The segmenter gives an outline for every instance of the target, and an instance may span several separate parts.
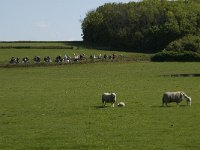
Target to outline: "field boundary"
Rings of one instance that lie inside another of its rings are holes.
[[[0,49],[74,49],[74,46],[0,46]]]
[[[76,64],[87,64],[102,63],[106,63],[123,62],[149,62],[150,60],[150,58],[144,58],[128,57],[123,57],[119,59],[114,59],[108,60],[110,59],[103,60],[105,59],[99,59],[93,60],[89,58],[85,60],[76,61],[72,61],[67,63],[68,62],[59,62],[61,63],[52,62],[46,63],[48,62],[40,62],[38,63],[34,62],[26,63],[12,64],[8,63],[4,64],[0,64],[0,68],[9,68],[26,67],[42,67],[59,66],[64,66]]]
[[[80,41],[0,41],[0,49],[75,49],[81,45],[82,45],[82,42]]]

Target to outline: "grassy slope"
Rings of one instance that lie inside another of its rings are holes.
[[[0,149],[164,149],[175,149],[188,150],[200,148],[200,133],[199,124],[200,102],[198,101],[200,84],[199,83],[199,78],[192,77],[184,78],[173,78],[159,75],[167,74],[182,73],[196,73],[200,66],[200,63],[152,63],[117,62],[113,63],[106,63],[74,65],[52,67],[16,68],[6,69],[0,68],[0,97]],[[170,104],[171,107],[161,107],[161,99],[163,91],[174,91],[177,90],[184,90],[193,100],[191,107],[185,107],[185,102],[182,102],[180,107],[176,107],[175,104]],[[113,91],[118,93],[117,101],[125,101],[127,107],[123,108],[101,108],[101,103],[100,98],[102,92]]]

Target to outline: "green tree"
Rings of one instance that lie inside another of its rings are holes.
[[[159,51],[165,48],[171,42],[185,36],[189,34],[194,35],[200,34],[200,6],[197,2],[181,0],[174,1],[160,0],[146,0],[139,2],[130,2],[125,4],[121,3],[108,3],[99,7],[95,10],[88,13],[83,21],[82,25],[83,35],[83,40],[95,44],[99,44],[104,46],[108,46],[132,50],[133,51],[145,51],[150,52]]]
[[[102,14],[95,11],[90,11],[89,13],[88,11],[87,17],[83,20],[82,25],[82,29],[84,34],[83,37],[84,41],[97,42],[97,39],[101,39],[103,35],[101,35],[103,21],[103,17]]]

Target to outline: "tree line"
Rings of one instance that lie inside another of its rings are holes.
[[[171,1],[163,0],[144,0],[139,2],[119,3],[107,3],[99,7],[94,10],[88,12],[82,23],[83,38],[84,42],[91,43],[96,45],[107,46],[113,48],[125,49],[130,51],[147,52],[158,52],[169,47],[174,44],[168,45],[171,43],[187,36],[195,36],[195,38],[200,35],[200,2],[197,0],[176,0]],[[177,42],[181,43],[180,41]]]

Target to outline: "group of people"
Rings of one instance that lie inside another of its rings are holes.
[[[57,63],[61,63],[63,62],[68,63],[72,61],[77,62],[75,61],[87,60],[87,58],[85,54],[76,55],[75,53],[73,57],[72,57],[68,55],[64,55],[64,57],[61,57],[60,55],[55,58],[55,62]],[[117,56],[113,53],[112,55],[106,55],[106,54],[102,56],[101,54],[97,55],[94,54],[89,57],[91,60],[98,59],[115,59],[116,57]],[[11,63],[9,64],[16,64],[20,63],[20,58],[18,57],[12,57],[9,62]],[[34,62],[36,63],[40,63],[42,61],[40,57],[41,56],[35,56],[33,59]],[[52,62],[52,58],[51,60],[50,56],[45,56],[43,60],[44,62],[48,63]],[[22,63],[29,63],[29,59],[27,56],[22,58]]]
[[[116,59],[116,55],[114,52],[112,55],[108,55],[104,54],[103,57],[101,54],[97,55],[90,55],[90,59]]]

